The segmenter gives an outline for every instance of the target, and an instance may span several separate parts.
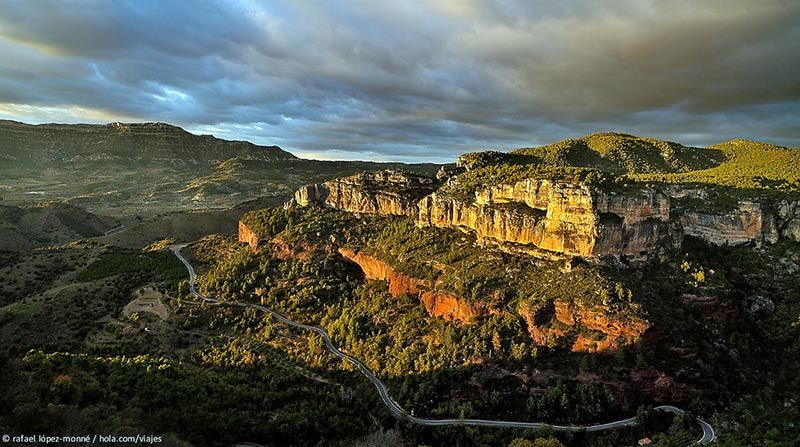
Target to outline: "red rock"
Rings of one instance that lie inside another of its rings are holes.
[[[247,227],[247,226],[241,219],[238,223],[238,238],[239,242],[246,243],[252,247],[253,249],[257,249],[259,247],[260,239],[258,235]]]
[[[339,248],[339,253],[347,259],[359,266],[363,272],[366,279],[387,281],[389,285],[389,293],[394,297],[404,294],[414,295],[420,298],[430,315],[463,322],[469,322],[481,314],[483,309],[479,309],[472,305],[464,298],[450,292],[435,289],[435,284],[430,280],[415,278],[398,272],[389,264],[372,256],[346,248]]]
[[[571,351],[576,352],[610,353],[622,346],[629,346],[641,342],[645,333],[650,329],[650,324],[636,316],[624,316],[609,312],[604,306],[587,307],[576,305],[560,300],[550,303],[542,304],[531,309],[520,307],[520,313],[527,323],[529,332],[534,341],[540,345],[550,345],[573,337]],[[595,336],[587,335],[587,330]],[[554,327],[554,322],[561,325]]]

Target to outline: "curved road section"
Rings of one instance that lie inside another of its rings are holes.
[[[327,349],[336,356],[350,363],[359,369],[375,386],[382,400],[392,414],[398,418],[406,420],[416,424],[428,426],[456,426],[460,425],[528,429],[545,429],[561,432],[594,432],[636,425],[636,417],[595,425],[554,425],[545,423],[533,422],[475,419],[432,419],[416,417],[408,413],[391,397],[385,384],[365,365],[359,360],[341,351],[332,341],[328,333],[322,328],[296,322],[273,310],[261,305],[229,301],[223,302],[203,295],[195,289],[196,274],[191,264],[184,258],[180,252],[188,243],[171,247],[172,252],[187,268],[189,275],[189,289],[193,296],[203,301],[216,305],[224,305],[253,308],[268,314],[287,325],[316,333],[321,336]],[[698,417],[696,420],[703,430],[703,436],[691,445],[705,445],[715,440],[716,436],[713,427],[708,423]],[[685,414],[685,412],[677,407],[665,405],[653,408],[654,410],[676,414]]]

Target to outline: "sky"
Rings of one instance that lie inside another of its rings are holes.
[[[165,1],[90,1],[4,0],[0,15],[0,118],[31,122],[92,123],[154,121],[173,123],[196,133],[279,146],[306,158],[448,162],[462,152],[535,146],[590,133],[614,130],[701,146],[743,137],[792,147],[800,146],[800,0],[612,0],[608,1],[488,0]]]

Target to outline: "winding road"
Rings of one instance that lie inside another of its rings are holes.
[[[108,230],[104,232],[103,236],[108,236],[122,231],[126,229],[126,226],[123,224],[118,225],[118,226]]]
[[[193,296],[203,301],[216,305],[224,305],[253,308],[270,315],[287,325],[316,333],[321,336],[327,349],[336,356],[350,363],[359,369],[375,386],[382,400],[392,414],[398,418],[420,425],[429,426],[455,426],[462,425],[507,428],[532,429],[545,429],[561,432],[594,432],[636,425],[636,417],[595,425],[557,425],[534,422],[475,419],[433,419],[416,417],[408,413],[391,397],[385,384],[365,365],[359,360],[341,351],[332,341],[328,333],[322,328],[296,322],[273,310],[262,305],[228,301],[223,302],[203,295],[195,289],[196,274],[192,266],[181,253],[181,249],[189,244],[175,245],[171,249],[174,254],[186,267],[189,274],[189,289]],[[703,436],[690,445],[704,445],[716,440],[716,435],[712,426],[698,417],[696,420],[703,430]],[[686,414],[683,410],[673,406],[657,406],[653,410],[677,414]]]

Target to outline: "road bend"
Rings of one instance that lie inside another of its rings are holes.
[[[198,299],[213,305],[221,305],[243,307],[249,307],[270,315],[281,322],[293,327],[316,333],[321,337],[326,347],[331,353],[356,367],[375,386],[382,401],[395,417],[420,425],[429,426],[472,426],[525,429],[543,429],[561,432],[596,432],[613,429],[637,425],[636,417],[601,424],[589,425],[559,425],[537,422],[476,419],[435,419],[416,417],[404,410],[391,396],[385,384],[363,363],[358,359],[343,352],[335,345],[326,331],[322,328],[293,321],[282,314],[263,305],[233,301],[221,301],[204,295],[198,292],[195,287],[196,274],[192,266],[181,253],[181,249],[189,244],[182,244],[171,247],[172,252],[185,266],[189,275],[189,289],[192,295]],[[711,443],[717,438],[712,425],[697,416],[696,421],[703,430],[703,436],[689,445],[703,445]],[[672,406],[664,405],[653,408],[656,411],[677,414],[686,414],[685,410]]]

